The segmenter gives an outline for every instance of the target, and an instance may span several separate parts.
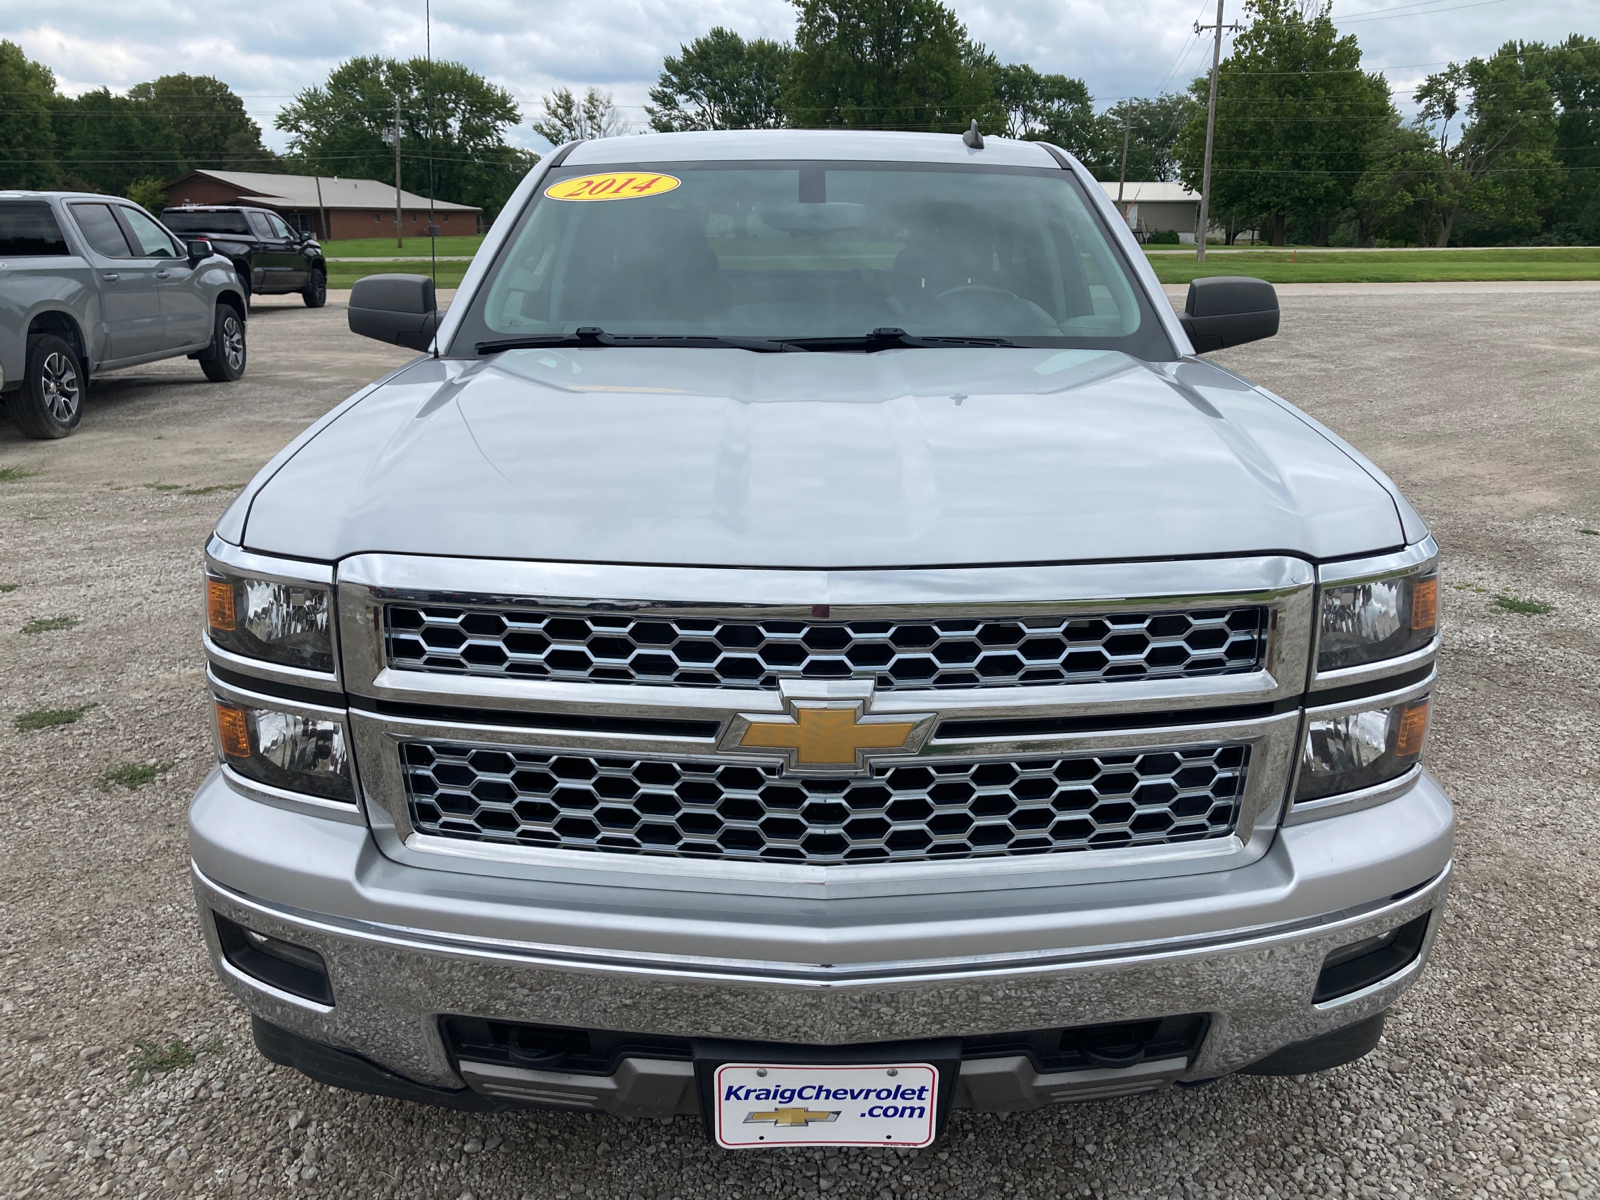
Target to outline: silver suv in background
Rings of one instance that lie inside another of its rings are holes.
[[[30,438],[57,438],[69,435],[81,421],[89,380],[105,371],[182,355],[197,359],[207,378],[220,383],[240,379],[246,367],[245,298],[229,261],[215,254],[205,238],[183,243],[140,206],[119,198],[80,193],[0,192],[0,389],[8,416]]]
[[[220,764],[191,803],[188,829],[201,927],[219,976],[250,1011],[261,1052],[330,1084],[475,1110],[536,1104],[647,1117],[698,1114],[720,1146],[927,1145],[952,1107],[999,1112],[1198,1083],[1236,1072],[1303,1073],[1359,1058],[1426,963],[1452,867],[1453,809],[1421,764],[1438,652],[1438,550],[1417,512],[1372,462],[1282,399],[1198,355],[1277,332],[1276,295],[1259,279],[1202,279],[1177,315],[1119,215],[1081,163],[1042,143],[923,134],[747,130],[583,141],[548,155],[507,204],[442,321],[426,276],[371,277],[352,292],[352,329],[429,352],[337,407],[269,463],[221,519],[207,548],[205,644]]]

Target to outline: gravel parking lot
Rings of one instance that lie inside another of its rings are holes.
[[[731,1154],[709,1147],[695,1122],[645,1123],[554,1113],[474,1117],[334,1092],[256,1056],[244,1016],[213,978],[194,926],[184,839],[184,805],[212,762],[199,649],[199,551],[214,520],[253,471],[312,418],[407,355],[349,335],[343,310],[264,301],[251,318],[251,367],[242,383],[216,386],[184,359],[109,377],[95,385],[82,429],[64,443],[31,443],[0,421],[0,948],[0,1196],[407,1197],[655,1200],[659,1197],[1427,1197],[1600,1194],[1600,915],[1597,783],[1600,779],[1600,290],[1286,291],[1283,335],[1223,357],[1363,447],[1406,488],[1444,548],[1446,650],[1428,759],[1460,807],[1456,889],[1431,972],[1396,1010],[1380,1051],[1349,1067],[1309,1078],[1234,1078],[1204,1089],[1006,1117],[955,1114],[947,1138],[930,1151]]]

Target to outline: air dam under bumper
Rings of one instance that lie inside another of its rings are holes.
[[[1319,1004],[1311,996],[1327,953],[1443,909],[1454,822],[1448,800],[1429,777],[1386,805],[1285,828],[1263,860],[1214,877],[1203,892],[1183,898],[1182,936],[1159,937],[1177,881],[1140,882],[1143,904],[1122,885],[1077,885],[1087,904],[995,919],[987,954],[934,960],[893,953],[907,921],[905,903],[884,902],[877,953],[861,953],[868,929],[818,928],[817,935],[851,942],[854,961],[833,965],[729,960],[708,934],[704,956],[649,952],[647,946],[682,943],[681,923],[715,928],[684,894],[611,894],[608,911],[583,913],[598,932],[586,946],[570,938],[576,915],[556,904],[516,908],[523,936],[504,937],[506,901],[515,881],[403,867],[382,857],[362,826],[263,804],[213,774],[189,812],[194,881],[202,929],[220,977],[256,1017],[303,1040],[358,1055],[416,1084],[497,1099],[653,1117],[698,1111],[686,1063],[628,1059],[613,1077],[494,1069],[451,1061],[439,1029],[442,1014],[628,1032],[819,1046],[977,1035],[1129,1021],[1186,1013],[1209,1013],[1209,1032],[1194,1057],[1117,1071],[1040,1075],[1024,1060],[984,1059],[965,1062],[955,1103],[983,1111],[1121,1094],[1232,1073],[1282,1048],[1362,1022],[1391,1006],[1426,964],[1438,919],[1413,962],[1364,990]],[[264,985],[223,960],[212,912],[262,934],[315,950],[326,961],[336,1003],[325,1007]],[[917,911],[964,928],[962,896],[918,897]],[[482,904],[482,935],[469,931],[475,904]],[[701,897],[710,910],[728,898]]]

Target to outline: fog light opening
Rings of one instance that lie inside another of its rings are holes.
[[[1386,933],[1354,942],[1331,951],[1326,957],[1314,990],[1313,1001],[1319,1003],[1349,995],[1382,981],[1408,966],[1419,956],[1431,916],[1427,913]]]
[[[253,979],[290,994],[328,1006],[335,1002],[324,959],[316,951],[251,930],[217,913],[212,913],[224,958],[239,971]]]

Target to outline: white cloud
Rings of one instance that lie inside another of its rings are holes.
[[[46,8],[8,4],[0,15],[0,36],[20,43],[29,56],[46,62],[69,93],[106,85],[118,90],[171,71],[216,75],[240,93],[272,145],[283,144],[271,126],[277,109],[301,88],[321,82],[339,61],[358,54],[404,56],[423,53],[424,32],[420,0],[288,0],[219,9],[213,0],[56,0]],[[522,105],[525,119],[539,114],[538,99],[556,85],[609,89],[637,126],[645,126],[644,103],[664,55],[718,23],[750,36],[790,37],[794,9],[784,0],[437,0],[433,5],[434,55],[461,61],[506,87]],[[954,0],[971,33],[1003,59],[1085,78],[1098,102],[1179,87],[1209,65],[1209,48],[1192,35],[1193,22],[1214,20],[1214,0]],[[1335,19],[1360,38],[1368,66],[1387,68],[1399,102],[1437,64],[1491,52],[1506,39],[1559,40],[1573,32],[1600,34],[1600,14],[1592,0],[1547,0],[1535,6],[1514,0],[1376,0],[1336,0]],[[1242,0],[1226,0],[1228,21],[1242,17]],[[519,141],[543,145],[526,129]]]

